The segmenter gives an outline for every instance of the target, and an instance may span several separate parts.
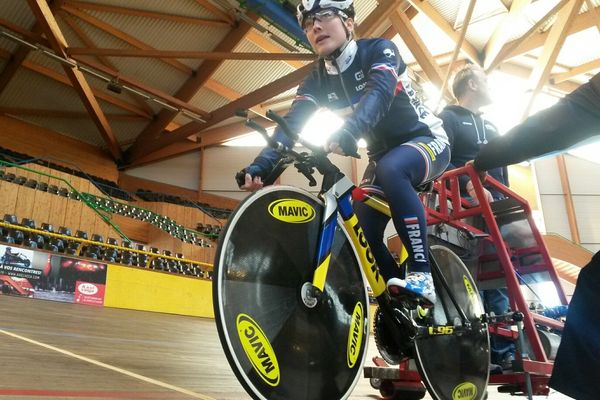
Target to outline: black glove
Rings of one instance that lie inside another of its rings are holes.
[[[339,145],[346,156],[350,156],[360,158],[357,152],[358,147],[356,138],[347,130],[343,128],[341,128],[330,136],[328,143],[336,143]]]
[[[264,174],[261,168],[255,164],[251,164],[251,165],[247,167],[236,173],[235,178],[239,188],[245,184],[245,176],[246,174],[250,174],[252,178],[259,176],[263,179]]]

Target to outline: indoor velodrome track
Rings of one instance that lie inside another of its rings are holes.
[[[236,400],[249,398],[235,378],[224,358],[219,342],[214,320],[165,314],[70,304],[0,295],[0,350],[1,354],[0,381],[0,400],[11,399],[23,400],[40,399],[48,400],[63,399],[171,399]],[[379,399],[379,393],[371,388],[367,379],[361,379],[350,400]],[[490,387],[488,400],[516,399],[507,394],[498,394],[495,387]],[[377,352],[371,337],[369,360]],[[553,392],[548,398],[555,400],[569,398]]]

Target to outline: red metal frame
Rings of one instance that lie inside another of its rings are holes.
[[[505,278],[511,310],[523,313],[523,331],[526,335],[530,345],[531,351],[526,358],[518,360],[522,371],[491,375],[489,383],[493,385],[508,385],[507,390],[526,395],[527,379],[531,384],[533,395],[547,395],[549,391],[547,383],[552,372],[553,363],[546,355],[536,328],[536,324],[559,330],[563,329],[564,324],[559,321],[531,312],[522,292],[516,273],[525,274],[546,271],[555,285],[561,304],[568,304],[567,299],[543,239],[533,220],[531,209],[526,200],[488,175],[485,180],[486,186],[490,186],[508,198],[513,199],[524,212],[536,245],[522,248],[510,248],[503,238],[490,205],[485,199],[483,186],[479,174],[472,165],[448,171],[434,182],[433,191],[438,200],[436,209],[428,207],[428,194],[422,194],[426,212],[428,225],[444,224],[477,235],[495,246],[496,253],[480,255],[479,262],[499,261],[502,271],[478,272],[477,281],[500,278]],[[466,174],[472,182],[478,202],[475,206],[460,196],[458,177]],[[512,330],[509,322],[498,322],[489,325],[490,333],[519,341],[519,333]],[[406,365],[400,364],[400,378],[393,383],[397,387],[414,387],[417,371],[411,371],[407,376]],[[541,255],[541,262],[533,265],[521,265],[519,257],[531,254]],[[479,216],[483,218],[486,227],[484,231],[468,223],[465,218]]]
[[[488,241],[494,245],[497,254],[481,255],[479,261],[498,261],[503,271],[479,272],[477,280],[505,278],[511,310],[523,313],[523,330],[527,335],[531,350],[528,359],[521,359],[522,371],[495,375],[490,375],[490,384],[501,385],[511,385],[521,393],[526,394],[526,381],[530,378],[533,394],[548,395],[548,381],[552,371],[553,362],[547,358],[536,328],[536,324],[548,326],[553,329],[563,330],[563,323],[531,312],[521,291],[519,281],[515,272],[526,274],[534,272],[547,271],[556,288],[559,298],[563,304],[567,304],[567,300],[542,237],[533,220],[530,206],[525,199],[490,177],[486,177],[486,186],[490,186],[507,197],[514,200],[524,212],[536,245],[531,247],[512,249],[504,241],[490,205],[485,200],[484,189],[477,171],[470,165],[447,172],[435,181],[433,191],[438,200],[436,209],[428,207],[428,195],[424,194],[423,202],[425,205],[428,225],[444,224],[477,235],[482,235],[482,240]],[[467,174],[472,181],[479,204],[474,206],[460,195],[458,177]],[[511,329],[506,322],[490,324],[490,332],[516,340],[519,334]],[[534,254],[541,256],[542,262],[526,266],[520,265],[519,256]],[[466,222],[467,217],[482,216],[486,226],[485,231]],[[402,378],[402,374],[400,379],[394,383],[399,386],[405,384],[409,386],[413,384],[414,376]]]
[[[492,187],[506,197],[515,200],[524,212],[536,243],[533,247],[510,249],[504,241],[489,204],[485,200],[484,189],[477,171],[471,165],[447,172],[434,183],[434,191],[438,196],[439,201],[438,210],[426,207],[428,225],[445,224],[476,234],[489,234],[484,238],[493,244],[496,250],[496,254],[481,256],[480,261],[498,260],[502,268],[499,272],[480,272],[477,278],[483,280],[503,277],[506,281],[511,309],[523,313],[524,330],[531,347],[532,359],[522,359],[523,372],[490,376],[490,384],[523,383],[525,373],[529,373],[532,378],[534,394],[547,394],[547,380],[551,373],[553,363],[546,357],[535,323],[557,329],[562,329],[563,323],[531,312],[521,290],[515,271],[524,274],[535,272],[546,271],[555,285],[559,298],[563,304],[567,304],[567,300],[542,237],[533,220],[530,206],[526,200],[489,176],[485,179],[486,185]],[[462,175],[468,175],[472,182],[479,204],[474,206],[460,196],[458,178]],[[518,257],[530,254],[541,255],[541,263],[528,266],[521,266]],[[486,226],[486,232],[465,222],[465,217],[482,216]],[[502,323],[490,326],[490,332],[513,338],[515,333],[502,327]]]

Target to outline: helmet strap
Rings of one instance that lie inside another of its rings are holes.
[[[339,17],[344,29],[346,36],[346,40],[342,46],[335,50],[329,55],[325,57],[324,56],[325,60],[335,60],[341,56],[348,45],[352,40],[353,39],[353,35],[347,27],[344,18],[340,15],[338,14]]]

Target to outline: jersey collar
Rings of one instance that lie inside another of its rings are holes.
[[[342,73],[351,65],[354,59],[358,49],[358,46],[355,40],[350,40],[341,53],[335,60],[338,67],[337,69],[332,59],[325,59],[325,66],[326,70],[329,75],[338,75],[338,69],[339,67],[339,72]]]

